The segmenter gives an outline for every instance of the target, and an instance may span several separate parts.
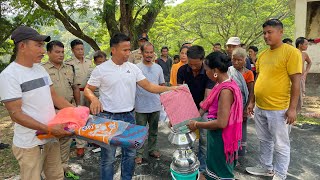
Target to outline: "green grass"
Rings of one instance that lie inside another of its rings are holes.
[[[297,123],[300,124],[309,124],[316,125],[320,125],[320,119],[311,117],[307,117],[302,115],[298,115],[297,118]]]
[[[12,147],[13,127],[13,123],[8,115],[6,110],[5,109],[1,104],[0,106],[0,134],[1,142],[8,144],[10,144],[10,148],[0,150],[0,179],[3,179],[11,177],[16,175],[19,174],[19,166],[17,161],[14,156],[13,156],[11,147]]]

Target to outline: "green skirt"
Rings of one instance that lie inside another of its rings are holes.
[[[237,163],[237,160],[235,160],[231,163],[227,163],[226,161],[226,157],[224,153],[224,145],[222,137],[222,129],[218,129],[220,130],[208,130],[207,133],[207,162],[206,160],[207,166],[207,175],[208,173],[207,179],[216,179],[209,175],[213,173],[220,178],[234,178],[234,176],[233,171]]]

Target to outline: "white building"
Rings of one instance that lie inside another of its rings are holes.
[[[299,37],[305,37],[309,39],[320,38],[320,0],[295,0],[295,39]],[[310,44],[308,49],[307,52],[312,60],[313,62],[310,72],[313,73],[320,73],[320,43],[316,44]]]

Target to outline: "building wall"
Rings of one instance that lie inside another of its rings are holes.
[[[306,94],[309,96],[319,96],[320,88],[320,73],[310,73],[307,75],[306,86]]]
[[[319,43],[317,44],[313,44],[309,45],[308,50],[306,51],[311,59],[312,61],[312,65],[310,71],[310,73],[320,73],[320,45]]]
[[[320,38],[320,1],[310,1],[308,2],[307,3],[307,13],[306,32],[306,38],[312,39],[316,38]],[[317,44],[310,44],[308,49],[307,52],[313,62],[312,66],[310,71],[313,73],[320,73],[320,45],[319,43]]]
[[[320,0],[292,0],[290,4],[295,4],[295,6],[291,8],[291,9],[295,11],[295,39],[299,37],[305,37],[309,39],[320,38]],[[313,64],[311,68],[311,73],[320,73],[320,45],[319,43],[317,44],[310,44],[308,49],[307,52],[313,62]]]

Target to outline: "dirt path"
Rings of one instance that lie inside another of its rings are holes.
[[[288,180],[313,180],[320,179],[319,171],[320,172],[320,126],[306,126],[302,128],[298,127],[292,127],[291,138],[291,161],[288,174]],[[153,159],[146,156],[146,159],[142,165],[136,166],[134,179],[162,179],[171,179],[169,171],[169,166],[171,162],[171,156],[175,149],[168,141],[167,138],[170,131],[164,126],[160,126],[159,143],[162,156],[160,160]],[[246,166],[252,166],[258,164],[258,141],[255,134],[255,129],[252,120],[249,124],[248,133],[248,149],[247,156],[239,160],[241,165],[235,170],[236,177],[242,180],[255,180],[272,179],[248,175],[244,170]],[[86,180],[93,179],[100,179],[99,171],[100,173],[99,158],[99,153],[88,153],[91,154],[83,159],[72,158],[72,163],[80,164],[85,171],[82,173],[81,178]],[[119,169],[120,158],[118,155],[116,165],[116,172],[115,179],[120,179],[120,167]]]

